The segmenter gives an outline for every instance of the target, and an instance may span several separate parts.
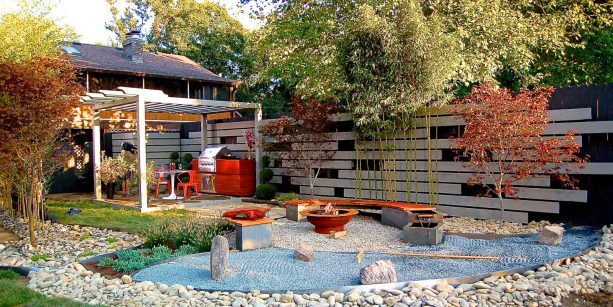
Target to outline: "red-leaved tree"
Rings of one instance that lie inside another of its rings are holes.
[[[31,245],[36,246],[35,223],[42,218],[44,210],[44,188],[46,180],[64,161],[61,154],[64,143],[62,137],[63,130],[68,127],[74,113],[74,108],[79,105],[79,95],[84,94],[84,88],[77,83],[75,69],[66,58],[36,57],[27,61],[12,63],[0,63],[0,141],[0,152],[3,156],[0,160],[0,199],[4,199],[5,205],[11,212],[10,194],[18,195],[17,212],[28,220]]]
[[[542,137],[549,122],[548,107],[553,88],[524,89],[515,95],[509,89],[496,89],[489,84],[473,88],[470,95],[456,102],[452,109],[455,115],[466,122],[466,128],[462,135],[452,139],[452,146],[466,161],[466,166],[474,169],[477,173],[469,179],[468,183],[472,185],[481,185],[498,196],[501,215],[501,224],[504,217],[504,197],[515,197],[517,192],[512,184],[540,174],[557,174],[562,183],[569,187],[576,188],[575,183],[567,174],[571,167],[582,168],[588,157],[579,157],[579,146],[574,139],[574,132],[570,131],[563,137]]]
[[[292,101],[292,117],[284,117],[271,121],[260,127],[259,131],[264,137],[260,142],[264,149],[276,158],[282,160],[282,167],[286,174],[300,176],[308,178],[312,196],[315,183],[325,162],[333,156],[335,152],[330,150],[330,138],[328,131],[332,122],[332,116],[336,111],[335,104],[314,99]]]

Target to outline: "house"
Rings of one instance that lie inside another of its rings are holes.
[[[143,50],[144,41],[139,31],[133,31],[127,34],[122,48],[72,42],[62,47],[64,53],[70,55],[69,59],[74,66],[78,68],[79,79],[88,93],[103,90],[114,90],[121,86],[160,90],[172,97],[230,101],[234,101],[234,92],[238,82],[216,74],[184,56]],[[68,132],[69,145],[72,154],[63,169],[57,173],[50,187],[50,193],[90,191],[92,186],[93,172],[90,161],[92,134],[92,112],[88,105],[83,105],[78,108],[71,128]],[[100,115],[103,119],[103,142],[108,153],[110,144],[109,135],[104,132],[133,129],[135,114],[128,112],[104,112]],[[177,131],[181,129],[181,123],[201,120],[198,115],[186,114],[147,114],[147,120],[157,129]],[[207,115],[209,119],[231,118],[233,113]]]

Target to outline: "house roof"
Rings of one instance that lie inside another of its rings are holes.
[[[135,63],[123,56],[123,48],[85,44],[74,42],[69,47],[76,49],[78,53],[71,49],[67,53],[71,55],[70,60],[73,64],[82,70],[87,71],[109,72],[113,73],[137,75],[194,80],[225,84],[231,84],[232,80],[221,77],[206,69],[184,56],[178,55],[155,52],[142,52],[143,63]]]

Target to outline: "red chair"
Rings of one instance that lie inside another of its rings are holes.
[[[180,179],[177,188],[177,195],[182,188],[184,192],[184,198],[186,198],[190,197],[190,188],[193,188],[196,195],[199,193],[199,189],[198,184],[196,180],[197,175],[195,170],[191,170],[193,171],[186,172],[181,174],[188,174],[190,178],[186,181],[188,182],[182,182]]]
[[[160,186],[164,186],[166,187],[166,191],[168,194],[170,190],[171,192],[171,185],[170,181],[166,179],[166,178],[162,172],[158,172],[159,177],[157,183],[156,182],[155,192],[154,194],[157,199],[159,192],[159,191]]]

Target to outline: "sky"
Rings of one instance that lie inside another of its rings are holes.
[[[114,33],[105,29],[104,25],[112,19],[109,7],[106,0],[55,0],[56,6],[53,12],[53,17],[57,19],[60,24],[71,26],[80,37],[79,42],[95,44],[97,43],[108,44],[114,37]],[[257,27],[257,21],[250,18],[246,8],[244,13],[238,7],[239,0],[211,0],[225,6],[231,16],[237,19],[248,29],[253,29]],[[0,14],[17,10],[20,0],[0,0]],[[125,0],[117,0],[121,12],[121,7],[125,5]]]

